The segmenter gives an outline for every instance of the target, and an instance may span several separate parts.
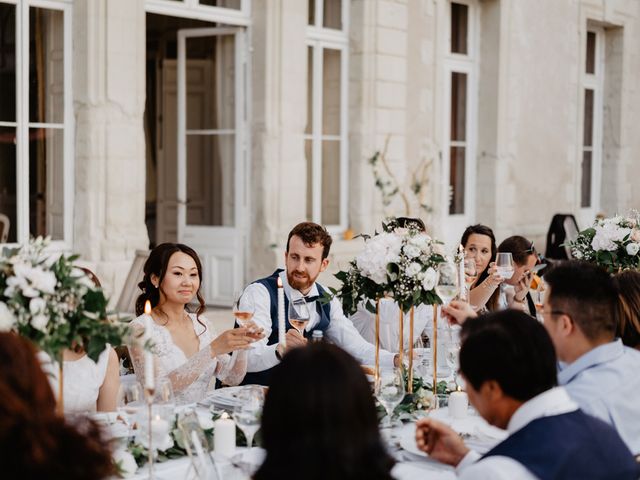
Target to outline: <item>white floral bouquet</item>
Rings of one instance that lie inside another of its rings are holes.
[[[352,261],[348,270],[339,272],[335,275],[343,284],[339,290],[331,289],[332,293],[340,297],[344,311],[348,314],[354,314],[362,301],[370,312],[375,312],[375,300],[386,296],[393,298],[405,312],[413,306],[442,303],[434,290],[437,280],[437,265],[445,260],[442,251],[442,244],[429,236],[417,227],[399,228],[396,220],[392,218],[383,224],[383,231],[372,236],[365,236],[365,246],[363,252]]]
[[[5,248],[0,257],[0,331],[14,331],[32,340],[37,347],[46,352],[53,358],[58,359],[66,348],[81,347],[95,362],[108,343],[115,346],[120,345],[128,330],[124,323],[107,321],[107,300],[101,288],[97,287],[83,270],[79,269],[74,262],[79,257],[71,255],[52,255],[45,250],[50,240],[39,237],[14,250]]]
[[[611,218],[599,219],[594,222],[593,226],[580,232],[575,241],[569,242],[573,258],[595,263],[607,269],[611,274],[623,270],[640,268],[640,230],[638,212],[633,214],[625,217],[619,215]]]

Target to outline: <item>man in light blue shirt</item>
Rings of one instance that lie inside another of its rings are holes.
[[[548,285],[543,310],[544,324],[552,339],[558,358],[564,365],[558,376],[559,385],[564,385],[569,394],[582,410],[601,419],[614,426],[631,451],[636,455],[640,453],[640,373],[640,352],[624,346],[620,339],[615,339],[617,291],[609,274],[596,266],[585,262],[572,261],[561,263],[544,277]]]

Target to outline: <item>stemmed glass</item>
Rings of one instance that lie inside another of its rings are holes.
[[[119,388],[117,395],[117,409],[120,416],[126,424],[128,429],[128,437],[131,436],[133,424],[137,417],[138,412],[146,405],[142,386],[138,381],[132,380],[123,380]]]
[[[246,437],[248,449],[252,447],[254,437],[260,426],[263,403],[264,403],[264,391],[262,387],[256,386],[248,386],[241,391],[238,395],[238,402],[234,409],[233,417],[237,425],[242,431]]]
[[[394,410],[402,401],[405,395],[405,389],[403,376],[401,368],[392,368],[394,369],[382,370],[375,386],[375,395],[379,402],[384,407],[387,414],[382,428],[391,428],[393,425],[391,418]]]
[[[289,322],[303,337],[305,327],[310,318],[310,312],[306,300],[302,297],[297,298],[291,298],[289,305]]]
[[[464,263],[465,283],[467,288],[467,292],[470,291],[473,284],[476,280],[478,275],[476,263],[474,258],[465,258]]]
[[[243,296],[245,290],[240,290],[235,292],[234,296],[233,311],[234,316],[237,323],[240,327],[246,326],[251,320],[255,312],[255,303],[253,298],[249,295]]]
[[[512,254],[511,252],[498,252],[497,255],[495,264],[497,269],[497,272],[503,279],[508,280],[513,276],[514,270]]]
[[[443,262],[438,267],[438,280],[435,289],[436,292],[444,304],[448,304],[459,292],[458,277],[458,272],[456,266],[450,262]]]

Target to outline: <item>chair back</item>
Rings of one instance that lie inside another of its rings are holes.
[[[115,310],[120,313],[124,313],[135,314],[135,303],[136,299],[141,293],[138,287],[138,283],[142,280],[144,275],[143,268],[150,252],[147,250],[137,250],[127,277],[123,286],[120,296],[116,305]]]
[[[553,216],[547,235],[545,257],[553,259],[568,259],[572,258],[569,247],[561,246],[565,243],[576,238],[578,234],[579,230],[575,217],[571,214],[557,214]]]

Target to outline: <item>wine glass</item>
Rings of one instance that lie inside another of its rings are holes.
[[[454,382],[457,386],[457,377],[459,362],[460,342],[452,338],[447,345],[447,362],[453,374]]]
[[[291,298],[289,305],[289,322],[303,337],[305,327],[310,318],[310,314],[308,306],[305,299],[302,296],[297,298]]]
[[[240,391],[238,395],[238,402],[234,408],[233,417],[237,425],[245,435],[247,442],[247,447],[250,449],[253,443],[253,439],[260,426],[263,403],[264,403],[264,388],[257,386],[248,386]]]
[[[498,252],[497,255],[495,264],[497,269],[497,272],[503,279],[508,280],[513,276],[514,270],[512,254],[511,252]]]
[[[465,284],[469,292],[473,284],[476,280],[478,275],[476,263],[474,258],[465,258],[464,262]]]
[[[393,425],[391,418],[394,410],[402,401],[405,395],[405,389],[403,376],[401,368],[394,368],[392,369],[382,370],[375,386],[375,395],[379,402],[384,407],[387,414],[384,423],[383,428],[391,428]]]
[[[438,267],[438,280],[435,289],[436,292],[444,304],[448,304],[458,293],[459,289],[458,280],[458,271],[455,265],[450,262],[443,262]]]
[[[118,390],[117,397],[117,409],[120,416],[127,426],[128,430],[128,436],[131,436],[131,430],[139,412],[145,405],[144,391],[140,383],[134,379],[121,380],[122,381]]]
[[[239,290],[234,293],[233,313],[236,321],[239,326],[242,327],[246,326],[251,320],[255,312],[255,303],[253,298],[249,295],[244,296],[244,290]]]

